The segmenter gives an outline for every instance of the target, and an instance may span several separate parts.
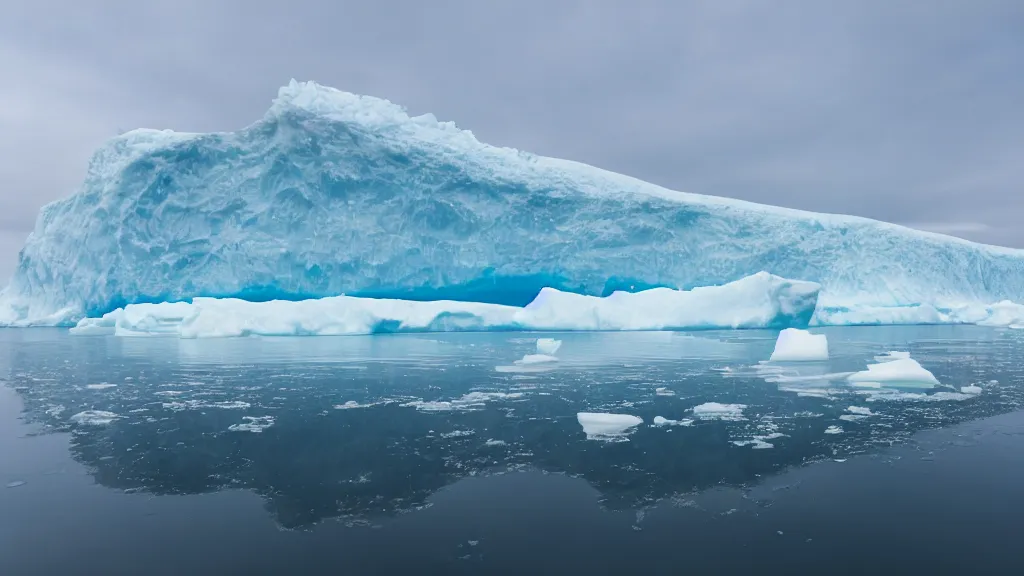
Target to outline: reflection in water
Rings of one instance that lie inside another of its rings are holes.
[[[772,353],[772,332],[565,334],[556,363],[543,371],[511,372],[497,369],[536,351],[536,339],[519,334],[439,334],[366,337],[202,340],[155,338],[72,337],[58,330],[4,330],[7,379],[24,400],[28,417],[50,430],[69,430],[73,457],[89,466],[100,485],[126,490],[178,495],[244,487],[260,494],[282,526],[301,527],[332,516],[359,522],[421,507],[429,495],[461,477],[530,468],[582,477],[599,490],[607,507],[636,508],[723,484],[744,486],[790,466],[865,452],[900,441],[918,430],[1009,411],[1021,404],[1021,348],[1017,332],[946,326],[941,327],[828,329],[832,357],[827,363],[772,367],[758,364]],[[979,384],[983,393],[876,397],[846,384],[840,375],[863,369],[879,352],[906,348],[942,382],[956,387]],[[645,422],[621,442],[588,440],[577,419],[577,412],[608,412],[638,416]],[[692,407],[708,402],[743,405],[742,419],[693,418]],[[653,426],[656,416],[678,425]]]

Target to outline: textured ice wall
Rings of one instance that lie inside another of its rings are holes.
[[[306,83],[284,86],[263,120],[235,133],[191,134],[138,129],[115,138],[96,153],[82,187],[73,196],[46,206],[25,246],[11,284],[0,297],[0,324],[67,323],[133,303],[188,299],[193,296],[295,299],[343,294],[418,299],[451,299],[525,306],[544,287],[595,295],[660,286],[679,288],[719,285],[762,271],[823,284],[818,310],[849,323],[849,307],[924,305],[936,307],[1024,299],[1024,254],[860,218],[809,213],[674,191],[588,166],[479,143],[472,134],[428,115],[410,118],[397,104]]]

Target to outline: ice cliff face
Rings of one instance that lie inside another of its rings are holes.
[[[138,129],[115,138],[95,154],[82,187],[74,196],[45,206],[23,250],[16,274],[0,299],[0,323],[11,325],[69,323],[132,303],[187,299],[198,296],[266,300],[348,295],[428,300],[447,299],[523,306],[544,287],[599,296],[617,289],[636,290],[658,286],[686,289],[724,284],[763,271],[785,278],[821,283],[818,307],[823,317],[847,317],[859,307],[928,306],[940,310],[956,305],[1024,299],[1024,252],[985,246],[860,218],[809,213],[673,191],[581,164],[482,144],[470,133],[428,115],[410,118],[399,105],[295,81],[283,88],[263,120],[235,133],[191,134]]]

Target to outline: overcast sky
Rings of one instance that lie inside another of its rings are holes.
[[[4,4],[0,32],[0,274],[7,277],[42,204],[75,192],[94,148],[119,131],[137,127],[214,131],[238,129],[260,118],[281,85],[294,77],[393,100],[416,114],[430,112],[472,130],[482,141],[585,162],[677,189],[820,211],[856,214],[1010,246],[1024,247],[1024,6],[1020,0],[681,1],[607,0],[221,0],[18,0]]]

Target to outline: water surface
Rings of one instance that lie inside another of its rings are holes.
[[[535,351],[535,334],[436,334],[363,337],[199,340],[68,336],[64,330],[0,330],[0,356],[6,385],[0,399],[0,484],[0,553],[20,574],[261,573],[300,571],[358,573],[630,573],[637,570],[745,573],[756,567],[801,570],[827,562],[830,573],[901,573],[930,569],[935,573],[1004,573],[1024,558],[1010,540],[1024,505],[1023,429],[1024,334],[1018,331],[942,326],[828,329],[832,359],[824,363],[765,367],[776,334],[765,331],[678,333],[563,333],[556,363],[523,366],[514,362]],[[856,388],[842,378],[888,350],[906,350],[945,385],[932,390]],[[576,419],[579,411],[638,415],[645,423],[610,441],[589,439]],[[691,408],[707,402],[744,405],[741,417],[700,419]],[[979,386],[981,394],[962,394],[963,386]],[[654,426],[658,415],[679,425]]]

